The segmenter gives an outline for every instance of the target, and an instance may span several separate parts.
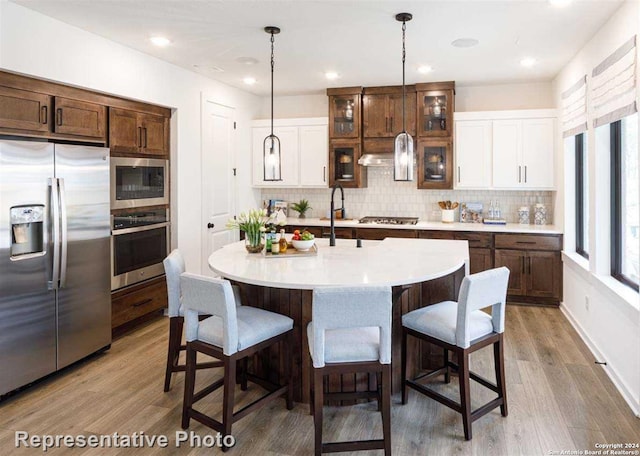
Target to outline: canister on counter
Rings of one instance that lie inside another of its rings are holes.
[[[518,218],[519,224],[526,224],[526,225],[530,224],[530,214],[529,207],[527,206],[523,206],[518,209]]]
[[[546,216],[547,218],[547,211],[545,205],[541,203],[539,203],[535,205],[534,210],[534,224],[537,225],[546,225],[547,223]]]

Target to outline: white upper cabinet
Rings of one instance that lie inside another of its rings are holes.
[[[553,190],[555,186],[554,178],[555,142],[555,110],[525,110],[519,111],[471,112],[456,113],[456,162],[458,173],[456,177],[456,188],[482,188],[524,190]],[[467,170],[476,170],[477,176],[472,173]]]
[[[300,186],[327,187],[328,183],[328,125],[310,125],[298,127],[299,145],[299,150]]]
[[[522,153],[522,121],[518,120],[501,120],[493,122],[493,187],[498,188],[514,188],[520,186],[522,175],[520,160]]]
[[[299,119],[274,119],[274,133],[280,140],[282,181],[265,181],[263,162],[263,141],[270,132],[270,120],[258,120],[253,122],[253,146],[252,181],[254,187],[327,187],[328,137],[328,118],[303,118]]]
[[[476,120],[456,121],[455,126],[455,151],[456,173],[454,181],[454,189],[480,189],[489,188],[491,184],[491,154],[492,150],[491,133],[491,121]]]
[[[523,173],[521,182],[523,186],[527,188],[546,189],[553,189],[555,185],[554,182],[554,167],[555,119],[542,118],[544,119],[530,119],[522,121],[522,159]]]

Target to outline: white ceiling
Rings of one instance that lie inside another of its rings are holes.
[[[270,89],[269,72],[270,42],[263,26],[274,25],[282,29],[275,42],[275,94],[319,93],[327,87],[392,85],[401,84],[401,24],[395,20],[395,13],[406,12],[413,13],[413,20],[407,23],[407,83],[452,80],[461,85],[551,80],[621,5],[621,0],[576,0],[566,8],[554,8],[545,0],[469,0],[413,1],[389,0],[104,0],[11,0],[16,3],[193,71],[260,95],[267,95]],[[450,43],[456,39],[470,37],[479,40],[479,45],[472,48],[454,48]],[[156,34],[167,36],[173,42],[166,48],[155,47],[147,39]],[[525,69],[518,63],[525,56],[535,57],[539,63],[533,68]],[[425,76],[416,72],[419,65],[431,65],[435,70]],[[341,77],[335,81],[325,80],[324,73],[330,70],[338,72]],[[254,66],[235,61],[240,57],[252,57],[259,61]],[[246,76],[253,76],[259,81],[253,86],[247,86],[241,80]]]

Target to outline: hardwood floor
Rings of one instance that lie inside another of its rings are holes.
[[[473,424],[473,440],[464,441],[461,415],[411,390],[408,404],[401,407],[399,395],[392,399],[392,449],[394,455],[546,455],[555,450],[595,450],[595,443],[640,443],[640,420],[635,417],[600,367],[594,364],[593,357],[558,309],[517,306],[507,306],[505,352],[509,416],[503,419],[497,409]],[[135,331],[116,340],[110,350],[48,379],[0,403],[0,455],[42,454],[42,449],[14,449],[14,431],[26,431],[32,434],[130,434],[143,431],[146,435],[169,435],[169,448],[119,449],[51,449],[46,454],[102,455],[153,454],[197,455],[220,451],[206,448],[175,447],[175,432],[180,430],[183,374],[174,374],[171,392],[162,393],[168,334],[168,319],[160,318]],[[287,412],[283,398],[234,424],[233,432],[238,442],[228,455],[304,455],[313,453],[313,423],[307,405],[297,404],[293,410]],[[383,429],[375,402],[348,407],[325,407],[325,439],[379,438]],[[472,355],[470,368],[489,378],[494,378],[491,347]],[[200,402],[202,409],[220,418],[222,393],[218,391]],[[491,399],[493,393],[472,382],[472,403],[476,406]],[[235,391],[241,400],[237,407],[250,402],[262,391],[251,383],[248,392]],[[198,372],[197,384],[201,385],[221,376],[219,369]],[[216,433],[192,420],[190,430],[200,437]],[[453,397],[457,393],[456,381],[449,385],[439,384],[440,391]]]

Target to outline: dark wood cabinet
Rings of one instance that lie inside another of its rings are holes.
[[[405,229],[372,228],[356,228],[356,238],[366,240],[382,240],[386,238],[418,238],[417,230]]]
[[[130,327],[137,322],[141,321],[145,317],[167,307],[168,303],[165,275],[152,279],[112,293],[112,329],[118,332],[118,328],[123,328]]]
[[[562,264],[560,252],[562,245],[561,235],[495,234],[495,267],[506,266],[511,270],[509,282],[508,293],[511,300],[520,300],[558,304],[562,297]]]
[[[95,138],[106,140],[106,117],[107,107],[102,105],[60,97],[55,97],[54,102],[55,111],[54,118],[54,132],[62,134]]]
[[[393,138],[402,131],[403,119],[402,87],[376,87],[364,89],[363,102],[363,138]],[[414,86],[408,86],[406,92],[404,116],[406,129],[410,135],[415,136],[416,128],[416,95]]]
[[[115,108],[110,108],[109,145],[112,154],[140,154],[167,157],[169,149],[169,129],[168,118],[156,115]]]
[[[510,270],[509,281],[507,291],[508,296],[526,296],[526,273],[525,268],[526,252],[522,251],[504,250],[495,250],[495,266],[500,267],[505,266]]]
[[[452,138],[453,134],[453,121],[455,86],[455,82],[437,82],[433,83],[426,83],[416,84],[417,98],[417,133],[418,137],[447,137]]]
[[[422,230],[418,232],[418,237],[422,239],[437,239],[454,240],[454,233],[450,231],[444,231],[426,230]]]
[[[339,184],[346,188],[361,188],[366,187],[366,182],[367,171],[365,167],[359,165],[358,161],[361,156],[361,145],[360,140],[331,140],[329,148],[329,186]]]
[[[423,138],[419,140],[416,148],[417,162],[417,185],[419,189],[453,189],[453,152],[452,143],[450,139],[443,138],[439,139],[427,139]]]
[[[329,137],[337,139],[352,138],[360,138],[361,110],[361,101],[362,87],[349,87],[345,88],[339,88],[327,89],[327,94],[329,97]]]
[[[470,269],[471,274],[479,272],[493,268],[493,235],[489,233],[463,232],[454,232],[454,239],[459,240],[467,240],[469,245]]]
[[[4,129],[21,131],[25,133],[32,132],[49,132],[49,116],[51,112],[51,98],[49,95],[7,87],[0,86],[0,128]]]

